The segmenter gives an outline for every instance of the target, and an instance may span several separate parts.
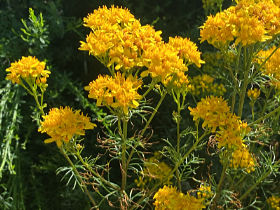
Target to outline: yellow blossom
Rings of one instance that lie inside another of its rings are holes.
[[[206,127],[210,128],[214,133],[218,127],[225,121],[227,117],[226,115],[230,110],[228,106],[226,101],[224,101],[222,97],[217,97],[211,96],[209,97],[204,98],[199,102],[198,102],[197,106],[198,107],[194,108],[189,107],[190,113],[193,117],[194,122],[200,120],[198,119],[203,119],[204,121],[202,125],[203,128]]]
[[[220,84],[214,83],[214,78],[206,74],[202,74],[194,77],[190,79],[190,82],[189,87],[190,91],[193,95],[205,97],[206,96],[212,95],[217,96],[222,96],[226,91],[226,90],[223,84]]]
[[[40,128],[37,130],[42,133],[47,133],[51,138],[45,140],[44,142],[47,143],[56,142],[57,146],[61,148],[62,142],[68,143],[74,135],[85,135],[85,129],[93,129],[96,125],[90,122],[90,118],[80,113],[80,110],[73,111],[71,108],[66,106],[65,108],[60,107],[60,109],[56,108],[52,108],[47,115],[43,116],[44,120],[39,123],[41,123]]]
[[[143,55],[143,59],[144,65],[149,69],[141,73],[142,78],[143,77],[148,76],[149,73],[152,78],[158,78],[162,81],[167,78],[168,75],[174,74],[181,71],[187,71],[188,69],[186,65],[184,64],[183,59],[179,59],[178,53],[174,48],[169,45],[164,43],[159,43],[161,44],[151,46],[151,47],[146,50]]]
[[[250,99],[254,101],[259,97],[260,93],[260,89],[256,88],[252,89],[251,89],[247,91],[247,94]]]
[[[125,114],[128,114],[128,108],[136,108],[140,104],[136,101],[142,98],[137,92],[137,90],[141,85],[143,81],[139,80],[131,75],[125,78],[125,76],[117,72],[115,76],[116,77],[112,77],[107,75],[105,76],[99,75],[97,79],[93,81],[87,86],[85,88],[89,93],[88,98],[92,98],[97,100],[97,106],[110,106],[113,108],[121,109]]]
[[[214,193],[211,190],[211,186],[207,185],[204,183],[203,182],[198,190],[197,194],[198,198],[211,199],[209,198],[213,197]]]
[[[45,62],[40,62],[37,58],[30,56],[27,57],[23,57],[18,61],[13,63],[12,62],[10,67],[5,70],[10,73],[7,74],[6,80],[10,80],[14,83],[21,84],[23,79],[24,80],[29,83],[34,84],[35,81],[38,85],[42,83],[45,84],[46,82],[46,78],[49,77],[50,71],[46,70],[45,69]]]
[[[154,201],[155,210],[200,210],[204,208],[205,208],[204,202],[204,198],[197,198],[193,196],[189,193],[185,194],[182,193],[177,191],[175,187],[169,186],[171,187],[165,186],[164,187],[158,190],[154,197],[155,203]]]
[[[243,141],[243,137],[248,133],[250,129],[248,128],[246,123],[242,123],[239,118],[239,117],[231,113],[226,101],[224,101],[222,97],[217,97],[211,96],[202,99],[198,104],[196,108],[189,107],[190,113],[193,117],[194,122],[200,119],[204,120],[202,126],[204,128],[206,127],[210,129],[212,133],[216,132],[216,139],[218,142],[218,148],[224,147],[231,148],[238,148],[242,145]]]
[[[247,148],[243,143],[242,146],[238,148],[233,151],[232,156],[230,162],[230,167],[237,168],[247,169],[245,170],[249,173],[255,170],[255,162],[252,156],[249,152]]]
[[[267,202],[273,210],[280,210],[280,197],[278,196],[271,196],[271,197],[267,199]]]
[[[168,44],[170,45],[177,51],[180,58],[184,59],[184,62],[189,65],[190,64],[194,63],[197,67],[201,67],[201,64],[206,63],[199,57],[201,56],[201,52],[198,51],[196,44],[191,41],[187,38],[184,38],[176,36],[175,38],[171,37],[169,37],[169,41]]]
[[[208,18],[202,27],[200,33],[202,42],[206,40],[211,44],[217,47],[220,47],[224,45],[229,43],[234,40],[236,45],[240,43],[245,46],[265,41],[271,38],[271,37],[280,33],[280,9],[273,2],[269,1],[250,1],[240,0],[242,1],[237,1],[237,5],[230,7],[222,12],[218,13],[214,16],[209,16]]]
[[[255,60],[260,64],[261,64],[272,54],[272,56],[266,61],[261,70],[263,74],[271,77],[271,84],[275,86],[275,87],[279,89],[280,87],[280,61],[279,57],[280,55],[280,51],[278,48],[275,52],[276,47],[274,46],[268,50],[264,51],[260,51],[258,54],[258,58]],[[272,53],[273,51],[275,51],[273,55]]]

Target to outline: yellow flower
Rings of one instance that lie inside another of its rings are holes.
[[[97,106],[110,106],[113,108],[120,109],[126,114],[128,114],[128,108],[135,108],[139,106],[138,100],[142,97],[136,92],[141,85],[143,81],[139,80],[131,75],[125,78],[125,76],[117,72],[114,78],[108,75],[104,76],[100,75],[98,77],[95,81],[90,82],[89,86],[85,86],[85,90],[89,91],[88,98],[92,98],[97,100]]]
[[[135,67],[142,67],[143,65],[142,56],[143,52],[149,48],[150,46],[161,42],[161,31],[155,31],[153,27],[148,25],[142,27],[139,20],[136,20],[129,10],[113,6],[109,9],[105,5],[92,13],[86,18],[84,18],[84,25],[91,28],[92,32],[88,35],[85,42],[81,41],[80,50],[89,51],[89,53],[95,56],[101,62],[112,70],[119,70],[127,72],[130,74],[129,70],[133,69]]]
[[[197,194],[198,198],[211,199],[209,198],[213,197],[214,193],[211,190],[211,186],[207,185],[204,183],[203,182],[198,190]]]
[[[155,210],[200,210],[204,208],[205,208],[204,202],[204,198],[197,198],[193,196],[192,197],[189,193],[185,194],[182,193],[177,191],[175,187],[169,186],[171,187],[165,186],[164,187],[158,190],[154,197],[155,203],[154,201]]]
[[[127,8],[115,7],[114,4],[109,10],[106,6],[100,7],[97,9],[93,11],[95,12],[88,14],[88,15],[84,20],[84,26],[91,28],[93,31],[99,29],[103,29],[104,24],[108,24],[113,25],[119,24],[121,26],[127,26],[132,22],[137,21]]]
[[[161,161],[160,162],[161,156],[157,154],[154,155],[154,156],[150,158],[144,163],[144,167],[143,174],[144,176],[148,176],[150,181],[153,179],[156,179],[161,181],[161,182],[169,176],[167,182],[167,183],[169,182],[172,177],[172,173],[170,176],[171,169],[165,162]],[[166,182],[165,183],[162,184],[165,184]]]
[[[254,101],[259,97],[260,93],[260,89],[254,88],[255,89],[251,89],[247,91],[247,94],[250,99]]]
[[[190,86],[189,84],[190,92],[194,95],[199,96],[203,96],[203,97],[211,95],[218,96],[222,96],[226,91],[226,90],[223,84],[220,84],[214,83],[214,78],[206,74],[202,74],[194,77],[191,79],[190,80]]]
[[[267,203],[270,205],[273,210],[280,210],[280,197],[276,196],[271,196],[271,197],[267,199]]]
[[[173,47],[167,44],[163,43],[158,43],[160,44],[154,45],[152,46],[145,51],[143,55],[143,59],[144,65],[149,69],[143,72],[142,72],[141,76],[144,77],[149,75],[153,78],[158,78],[162,81],[163,81],[170,75],[177,73],[181,71],[187,71],[188,69],[186,65],[184,64],[183,59],[179,59],[178,53]]]
[[[266,62],[261,70],[263,74],[271,77],[271,82],[275,87],[279,89],[280,87],[280,61],[279,57],[280,55],[280,51],[278,48],[274,53]],[[273,47],[268,50],[264,51],[260,51],[258,54],[258,58],[256,59],[259,64],[262,64],[271,54],[276,48],[274,45]]]
[[[41,121],[41,125],[38,131],[42,133],[47,133],[51,138],[45,140],[44,142],[47,143],[56,142],[57,146],[61,148],[62,142],[68,143],[74,135],[85,135],[85,129],[93,129],[96,125],[90,122],[90,118],[80,113],[80,110],[72,111],[71,107],[64,107],[66,108],[60,107],[60,109],[56,108],[52,108],[47,115],[43,116],[44,121]]]
[[[175,38],[169,37],[169,41],[168,44],[170,45],[177,51],[180,58],[184,59],[185,63],[189,65],[190,64],[194,63],[197,67],[201,67],[201,64],[206,63],[199,57],[201,56],[201,52],[198,51],[196,44],[191,41],[187,38],[184,38],[176,36]]]
[[[204,121],[202,125],[203,128],[206,127],[210,128],[214,133],[218,127],[225,122],[227,113],[229,113],[230,110],[228,106],[226,101],[224,101],[222,97],[217,97],[211,96],[209,97],[204,98],[199,102],[198,102],[197,106],[198,107],[194,108],[189,107],[190,113],[193,117],[193,121],[198,121],[201,117]]]
[[[5,70],[10,73],[7,74],[6,80],[10,80],[14,83],[21,84],[23,79],[24,80],[32,84],[37,83],[37,85],[41,84],[41,83],[45,84],[46,82],[46,78],[49,77],[50,71],[46,70],[45,69],[45,62],[40,62],[37,58],[30,56],[26,57],[23,57],[18,61],[10,64],[12,66]]]
[[[248,1],[243,0],[241,1],[237,1],[237,5],[231,7],[219,13],[217,13],[214,17],[210,15],[202,27],[200,32],[201,38],[201,42],[207,40],[211,44],[218,47],[228,44],[235,39],[235,44],[241,43],[244,47],[245,46],[265,41],[271,38],[271,37],[280,33],[280,9],[273,2],[269,1]]]
[[[198,104],[196,108],[189,107],[190,113],[193,117],[194,122],[200,119],[204,120],[202,127],[206,127],[210,129],[212,133],[216,132],[216,139],[218,142],[218,148],[224,147],[231,148],[239,148],[242,144],[244,135],[245,135],[249,132],[249,128],[247,128],[247,124],[240,121],[239,117],[231,113],[226,101],[224,101],[222,97],[217,97],[211,96],[202,99]]]
[[[237,149],[234,150],[232,154],[232,156],[230,162],[230,167],[237,168],[247,169],[245,170],[249,173],[255,170],[255,162],[252,156],[249,152],[247,148],[243,143],[242,146]]]

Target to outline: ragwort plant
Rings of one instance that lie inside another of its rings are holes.
[[[196,44],[187,38],[177,37],[170,37],[168,42],[164,42],[161,37],[161,31],[157,31],[150,25],[143,25],[126,9],[112,6],[110,9],[105,6],[95,10],[84,19],[84,25],[90,29],[85,41],[81,41],[80,50],[87,51],[108,68],[110,75],[100,75],[85,87],[89,98],[96,100],[96,105],[105,107],[110,114],[98,120],[110,120],[111,128],[98,137],[98,141],[108,154],[107,164],[99,163],[99,157],[84,157],[83,135],[87,131],[97,126],[79,110],[68,107],[51,108],[49,112],[45,112],[47,105],[42,98],[47,88],[47,79],[52,71],[46,70],[46,64],[34,57],[29,56],[11,64],[7,71],[7,79],[22,86],[33,97],[41,113],[39,132],[46,133],[50,136],[44,143],[55,142],[59,150],[68,162],[76,181],[91,202],[93,208],[99,209],[104,201],[112,208],[129,209],[151,208],[160,209],[187,209],[248,208],[253,207],[259,209],[269,206],[276,209],[279,202],[279,171],[280,161],[276,151],[277,144],[271,143],[279,131],[279,76],[278,35],[280,31],[280,8],[270,0],[262,1],[240,1],[225,10],[209,16],[200,31],[201,42],[206,41],[217,49],[221,60],[215,73],[209,72],[189,80],[188,70],[195,65],[197,69],[209,63],[202,60]],[[176,136],[172,139],[163,138],[161,142],[164,146],[152,156],[148,153],[154,145],[151,124],[167,94],[171,96],[176,105],[176,109],[171,116],[176,124]],[[198,176],[198,169],[206,162],[200,155],[205,147],[209,153],[210,163],[207,170]],[[180,114],[185,110],[189,110],[194,123],[186,129],[182,129],[182,119],[188,116]],[[155,108],[150,106],[149,99],[152,90],[160,96]],[[116,180],[112,173],[112,165],[116,160],[119,164],[120,180]],[[141,117],[144,127],[134,127],[135,117]],[[189,93],[197,101],[196,105],[188,106],[191,102],[187,101]],[[221,165],[221,171],[212,171],[213,164]],[[217,74],[221,84],[212,84]],[[186,191],[185,182],[194,185]],[[270,135],[262,133],[267,129],[271,129]]]

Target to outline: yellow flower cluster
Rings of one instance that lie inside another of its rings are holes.
[[[146,183],[155,180],[159,181],[164,184],[169,184],[170,181],[173,176],[174,175],[170,174],[171,170],[171,168],[164,162],[160,160],[162,156],[161,155],[160,153],[156,152],[155,151],[154,156],[150,157],[144,164],[144,168],[141,172],[143,176],[139,176],[139,178],[135,180],[135,184],[136,183],[138,187],[144,188]],[[167,178],[167,179],[165,182],[164,180]]]
[[[280,197],[276,196],[271,196],[271,197],[267,199],[267,202],[273,210],[280,210]]]
[[[172,173],[170,176],[171,169],[165,162],[161,161],[160,162],[161,156],[159,153],[155,153],[153,157],[149,158],[147,162],[144,163],[144,167],[143,174],[146,176],[148,176],[150,181],[153,179],[157,179],[161,181],[162,181],[168,177],[167,184],[172,177]]]
[[[176,36],[175,38],[171,37],[169,37],[169,41],[168,44],[172,46],[178,53],[179,58],[183,59],[184,61],[187,65],[194,64],[198,67],[201,67],[201,64],[206,63],[202,60],[201,59],[201,52],[198,51],[197,46],[196,44],[191,41],[187,38],[184,38]]]
[[[197,194],[198,198],[204,198],[205,200],[207,199],[211,199],[209,198],[213,197],[214,194],[211,190],[211,186],[208,186],[204,183],[203,183],[198,190]]]
[[[128,114],[128,108],[136,108],[140,104],[136,101],[142,98],[137,92],[137,90],[141,85],[143,81],[139,80],[131,75],[126,78],[123,74],[117,72],[115,76],[116,77],[112,77],[107,75],[105,76],[99,75],[97,79],[91,82],[90,82],[89,86],[85,86],[85,90],[89,91],[88,98],[92,98],[97,100],[97,106],[109,106],[113,108],[118,108],[122,110],[124,114]]]
[[[124,71],[139,66],[143,66],[141,56],[146,49],[151,45],[162,42],[161,31],[155,31],[151,25],[141,26],[140,21],[135,19],[128,9],[125,9],[113,6],[109,9],[104,5],[87,16],[89,17],[84,18],[84,25],[88,27],[92,30],[86,39],[86,42],[81,42],[80,50],[84,50],[95,56],[105,65],[109,67],[114,67],[115,70],[123,69]]]
[[[236,115],[231,113],[226,101],[221,97],[210,96],[210,97],[203,98],[199,103],[198,101],[197,107],[193,108],[189,107],[190,113],[193,117],[193,121],[198,121],[200,118],[204,120],[202,127],[210,128],[212,132],[216,132],[217,128],[220,128],[217,132],[217,139],[219,142],[218,147],[226,146],[230,148],[235,147],[240,147],[242,144],[242,137],[248,129],[246,123],[242,123]]]
[[[150,76],[158,82],[162,82],[167,87],[175,88],[181,91],[186,91],[189,81],[185,73],[188,69],[188,65],[194,64],[199,67],[205,62],[200,59],[201,54],[198,50],[196,44],[192,42],[188,38],[176,37],[170,37],[168,43],[163,42],[161,36],[161,31],[156,31],[152,26],[148,25],[142,26],[140,22],[126,9],[112,6],[111,8],[103,6],[87,16],[84,20],[84,25],[90,28],[91,32],[87,37],[85,42],[81,42],[80,50],[84,50],[95,56],[101,62],[107,66],[112,74],[117,71],[125,72],[125,76],[132,74],[135,67],[141,67],[145,66],[147,69],[141,73],[142,77]]]
[[[47,70],[45,70],[45,62],[41,62],[36,58],[31,56],[25,57],[23,56],[19,61],[12,63],[11,62],[11,67],[7,68],[6,71],[9,72],[7,75],[6,79],[12,81],[13,83],[22,84],[22,80],[24,80],[30,84],[34,84],[36,81],[37,85],[44,84],[46,83],[46,78],[48,78],[51,72]]]
[[[265,63],[262,69],[261,68],[262,73],[271,77],[271,84],[275,86],[278,90],[280,87],[280,61],[279,57],[280,55],[280,51],[278,48],[274,53]],[[258,54],[257,62],[260,64],[262,64],[271,54],[276,48],[275,46],[265,51],[260,51]]]
[[[215,16],[210,15],[202,27],[200,32],[201,38],[201,42],[207,40],[208,42],[216,47],[220,47],[228,44],[235,39],[235,44],[241,43],[244,46],[256,43],[265,41],[275,35],[280,34],[280,8],[275,5],[271,0],[267,0],[256,2],[253,0],[242,0],[238,1],[236,6],[232,6],[226,10],[216,14]]]
[[[96,125],[90,122],[90,118],[80,113],[80,110],[72,111],[72,109],[66,106],[64,109],[63,107],[57,108],[53,108],[49,111],[48,115],[43,116],[44,121],[40,121],[41,125],[38,131],[42,133],[47,133],[51,138],[45,140],[44,142],[47,143],[56,142],[57,146],[61,147],[62,143],[68,143],[74,135],[85,135],[85,129],[93,129]]]
[[[230,112],[229,106],[228,106],[226,101],[221,97],[210,96],[202,99],[198,104],[196,108],[189,107],[190,113],[193,117],[193,120],[197,122],[200,119],[204,120],[202,127],[206,127],[210,129],[213,133],[216,132],[216,139],[218,143],[218,148],[224,147],[233,151],[236,152],[232,154],[232,159],[236,158],[236,160],[240,167],[248,168],[249,171],[253,171],[252,166],[253,168],[254,161],[248,158],[251,155],[247,155],[246,161],[241,161],[239,154],[246,154],[244,147],[243,138],[250,130],[246,123],[241,122],[238,116]]]
[[[218,96],[222,96],[226,91],[226,90],[223,84],[220,84],[214,83],[214,78],[206,74],[202,74],[194,77],[191,80],[190,78],[190,83],[189,87],[191,94],[204,97],[210,95]]]
[[[253,101],[257,101],[255,100],[259,97],[260,93],[260,89],[256,88],[252,89],[251,89],[247,91],[247,94],[249,98]]]
[[[149,73],[152,78],[158,78],[162,81],[168,77],[169,76],[181,71],[187,71],[188,69],[183,60],[179,58],[178,53],[172,46],[165,43],[160,43],[162,44],[152,46],[145,51],[143,55],[144,64],[149,69],[143,72],[142,72],[141,76],[144,77],[148,75]]]
[[[189,194],[190,193],[184,194],[182,193],[177,191],[175,187],[170,186],[164,186],[164,187],[158,190],[154,197],[155,203],[154,201],[155,210],[200,210],[204,208],[205,208],[204,202],[204,198],[197,198]]]
[[[165,86],[169,86],[176,89],[184,91],[186,90],[189,83],[186,73],[188,69],[188,65],[194,64],[199,67],[205,62],[200,58],[201,54],[197,49],[196,43],[191,42],[188,38],[176,37],[169,37],[169,43],[160,43],[149,48],[143,53],[143,61],[144,65],[148,68],[146,71],[142,72],[141,76],[144,77],[149,74],[152,78],[158,78]]]
[[[232,155],[232,159],[230,161],[230,167],[237,168],[245,168],[248,173],[249,173],[255,170],[255,162],[252,156],[249,152],[246,146],[243,143],[243,147],[241,147],[233,151]]]

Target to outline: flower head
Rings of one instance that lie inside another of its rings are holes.
[[[164,43],[159,43],[161,44],[151,46],[151,47],[146,50],[143,55],[144,65],[149,69],[143,72],[142,72],[141,76],[145,77],[149,74],[152,78],[158,78],[162,81],[168,77],[169,75],[174,74],[181,71],[187,71],[188,69],[186,65],[184,63],[182,58],[181,60],[178,55],[178,51],[173,48],[173,47],[169,45]]]
[[[238,148],[233,151],[232,156],[230,162],[230,166],[234,168],[238,168],[247,169],[245,170],[249,173],[255,170],[255,162],[252,156],[249,152],[246,146],[243,143],[243,146]]]
[[[280,33],[280,9],[271,1],[256,1],[240,0],[242,1],[237,1],[237,5],[230,7],[222,12],[218,13],[214,16],[209,16],[208,18],[202,27],[200,32],[201,38],[201,42],[207,40],[211,44],[217,47],[220,47],[229,43],[234,40],[236,45],[240,43],[245,46],[265,41],[271,38],[271,37]]]
[[[154,204],[156,210],[173,210],[177,209],[194,210],[201,210],[201,209],[205,208],[204,202],[204,198],[197,198],[189,194],[190,193],[184,194],[182,193],[177,191],[175,187],[170,186],[164,186],[163,188],[159,189],[157,193],[154,196],[154,200],[155,200]]]
[[[40,62],[37,58],[30,56],[26,57],[23,57],[18,61],[11,64],[11,65],[12,66],[5,70],[10,73],[7,74],[6,80],[10,80],[14,83],[21,84],[22,80],[29,81],[33,84],[35,82],[37,82],[37,86],[38,85],[42,83],[45,84],[46,82],[46,78],[49,77],[50,71],[46,70],[45,69],[45,62]]]
[[[78,110],[74,111],[69,107],[66,106],[64,109],[63,107],[57,108],[53,108],[49,111],[48,115],[43,116],[44,121],[41,121],[41,125],[38,131],[42,133],[47,133],[51,138],[45,140],[45,144],[46,143],[56,142],[57,146],[61,148],[62,142],[67,143],[71,140],[74,135],[85,135],[85,129],[93,129],[96,125],[90,122],[89,117],[85,116]]]
[[[267,203],[269,204],[271,208],[276,210],[280,210],[280,197],[278,196],[272,196],[267,199]]]
[[[185,63],[189,65],[190,64],[194,63],[197,67],[201,67],[201,64],[206,63],[199,57],[201,56],[201,52],[198,51],[197,46],[196,44],[191,41],[187,38],[184,38],[176,36],[175,38],[171,37],[169,37],[169,41],[168,44],[172,46],[178,53],[179,57],[183,59]]]
[[[254,101],[257,101],[255,100],[259,97],[260,93],[260,89],[256,88],[252,89],[251,89],[247,91],[247,94],[250,99]]]
[[[105,76],[99,75],[97,79],[93,81],[87,86],[85,88],[89,93],[88,97],[93,98],[97,100],[97,107],[102,105],[107,106],[114,108],[120,109],[126,114],[128,114],[128,108],[136,108],[140,104],[136,101],[142,97],[136,92],[141,85],[143,81],[139,80],[131,75],[126,78],[124,75],[117,72],[115,76],[116,77],[112,77],[107,75]]]
[[[271,84],[275,86],[278,90],[280,87],[280,60],[279,58],[280,54],[280,50],[274,46],[268,50],[264,51],[260,51],[258,54],[257,62],[261,65],[264,61],[265,62],[265,63],[261,71],[263,74],[269,76],[271,79]],[[265,61],[269,56],[271,56],[266,62]]]
[[[239,118],[239,117],[231,113],[226,101],[224,101],[222,97],[217,97],[211,96],[202,99],[198,104],[196,108],[189,107],[190,113],[193,117],[194,122],[200,119],[204,120],[202,127],[206,127],[212,130],[210,132],[217,132],[216,138],[218,142],[218,148],[224,147],[231,148],[238,148],[242,146],[243,140],[244,135],[248,133],[249,129],[246,123],[242,123]]]
[[[89,51],[89,53],[95,56],[101,62],[108,67],[114,70],[119,70],[127,72],[135,67],[143,67],[142,56],[143,52],[151,45],[153,45],[161,41],[160,31],[155,31],[153,27],[148,25],[142,26],[139,20],[136,20],[132,14],[126,9],[112,6],[110,9],[104,6],[96,10],[85,18],[84,19],[84,25],[88,27],[92,30],[86,39],[86,42],[81,41],[80,50]]]

